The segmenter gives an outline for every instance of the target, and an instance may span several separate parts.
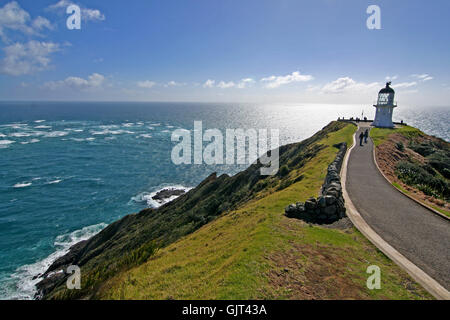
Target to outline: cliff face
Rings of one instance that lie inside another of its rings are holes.
[[[324,128],[312,137],[301,142],[280,147],[280,170],[276,176],[260,176],[260,163],[254,164],[244,171],[232,177],[225,175],[217,176],[214,172],[195,188],[171,202],[157,209],[146,209],[136,214],[131,214],[110,225],[97,235],[87,241],[82,242],[74,246],[68,254],[54,262],[44,274],[44,280],[38,284],[38,298],[50,299],[55,298],[78,298],[91,296],[95,291],[98,285],[119,271],[137,265],[142,256],[147,259],[156,252],[157,248],[163,248],[184,236],[193,232],[222,214],[233,210],[255,198],[259,194],[270,188],[282,189],[297,181],[290,179],[286,176],[286,167],[290,171],[300,169],[325,146],[315,143],[331,133],[343,128],[346,124],[334,122]],[[64,270],[70,265],[77,265],[81,268],[85,284],[83,290],[65,291],[65,283],[67,276],[60,270]]]

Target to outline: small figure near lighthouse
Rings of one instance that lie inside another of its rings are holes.
[[[389,128],[395,127],[392,121],[393,109],[398,106],[394,104],[394,98],[395,92],[390,86],[392,82],[387,82],[385,87],[379,91],[377,103],[374,107],[376,108],[376,114],[375,119],[372,124],[372,125],[376,127]]]

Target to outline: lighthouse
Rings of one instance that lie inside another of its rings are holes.
[[[394,98],[395,92],[390,86],[392,82],[387,82],[385,87],[379,91],[377,103],[374,107],[376,108],[376,114],[375,119],[372,124],[372,125],[376,127],[389,128],[395,127],[392,121],[393,109],[398,106],[394,104]]]

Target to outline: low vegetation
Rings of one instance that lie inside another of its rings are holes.
[[[259,175],[259,165],[253,165],[234,177],[212,175],[196,188],[158,210],[147,210],[120,220],[89,241],[77,261],[82,267],[82,274],[96,274],[100,271],[106,275],[75,296],[61,285],[54,289],[44,298],[51,299],[84,298],[105,299],[430,299],[431,297],[404,272],[366,240],[356,229],[350,226],[341,229],[312,225],[283,215],[286,205],[317,195],[325,177],[328,165],[335,157],[338,149],[333,146],[344,141],[350,146],[356,127],[350,124],[333,122],[314,136],[300,143],[280,147],[280,168],[287,166],[276,175],[267,177]],[[382,273],[382,289],[368,290],[366,268],[371,265],[379,265]],[[126,267],[114,268],[114,261],[134,248],[139,248],[146,243],[152,243],[149,250],[144,249],[129,257]],[[82,277],[82,287],[91,278]]]
[[[371,135],[377,147],[377,161],[380,167],[389,178],[394,186],[446,215],[450,216],[449,204],[450,192],[450,144],[444,140],[434,137],[429,136],[415,128],[406,126],[396,129],[384,129],[376,128],[371,130]]]

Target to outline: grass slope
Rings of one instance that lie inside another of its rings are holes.
[[[380,157],[379,153],[382,146],[388,149],[390,140],[395,141],[396,139],[395,134],[405,137],[407,145],[401,144],[402,150],[398,150],[398,146],[390,150],[394,161],[399,161],[398,157],[401,156],[403,160],[413,165],[416,172],[412,172],[411,175],[417,177],[422,169],[426,169],[436,177],[440,177],[443,183],[447,185],[446,191],[448,195],[448,172],[450,148],[449,143],[441,139],[429,136],[416,128],[408,126],[401,126],[403,127],[393,129],[383,128],[374,128],[369,132],[377,148],[377,161],[380,165]],[[450,211],[448,210],[448,196],[431,192],[421,193],[427,183],[418,184],[410,183],[398,175],[397,169],[394,177],[399,179],[404,184],[403,186],[397,181],[391,181],[393,186],[403,192],[413,197],[417,200],[429,206],[450,218]],[[390,163],[387,168],[391,169],[399,164]],[[430,174],[427,182],[431,182],[432,176]],[[421,161],[417,160],[420,156],[424,156]],[[406,153],[404,149],[409,149]],[[435,204],[440,202],[440,206]],[[445,175],[444,170],[448,171]],[[443,170],[442,167],[448,167]],[[424,175],[428,175],[425,171]],[[407,187],[410,191],[406,190]],[[382,170],[385,171],[382,166]],[[446,206],[444,202],[447,202]]]
[[[429,295],[405,273],[373,246],[354,228],[340,230],[310,225],[298,220],[286,218],[283,214],[286,205],[317,195],[323,182],[328,164],[333,160],[337,152],[333,145],[344,141],[351,145],[355,125],[339,125],[340,129],[321,138],[313,144],[321,146],[309,161],[297,167],[291,162],[289,172],[282,180],[264,181],[261,190],[247,202],[225,213],[196,231],[160,249],[157,254],[141,265],[119,273],[101,286],[94,297],[105,299],[431,299]],[[382,290],[368,290],[366,286],[366,267],[375,264],[381,268]],[[295,158],[295,152],[289,152],[288,157]]]

